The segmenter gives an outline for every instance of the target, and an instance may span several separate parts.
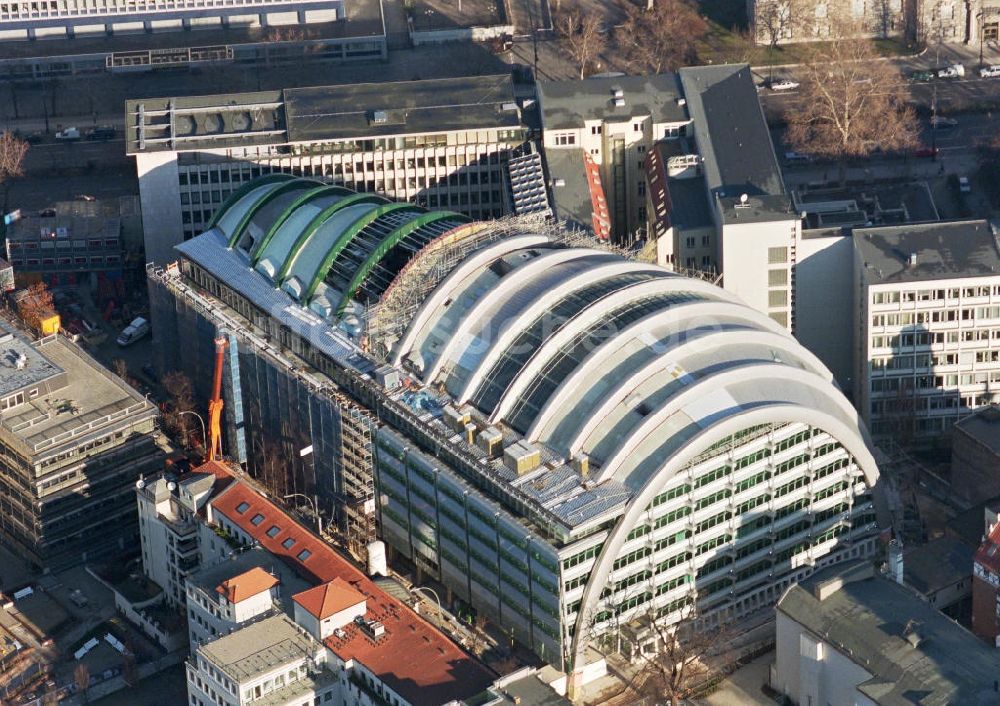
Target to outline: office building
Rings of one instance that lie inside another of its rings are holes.
[[[378,501],[368,505],[394,555],[447,586],[446,602],[469,604],[561,670],[583,672],[582,654],[594,635],[641,623],[645,615],[674,620],[683,607],[697,600],[706,622],[735,619],[775,602],[782,589],[826,563],[874,551],[878,473],[855,412],[833,385],[830,373],[775,322],[717,286],[590,247],[560,227],[515,218],[476,224],[446,212],[424,212],[406,204],[376,205],[328,191],[320,226],[302,229],[318,208],[273,222],[267,195],[287,182],[261,181],[216,216],[213,229],[179,246],[177,267],[149,270],[155,334],[164,354],[177,365],[202,367],[217,329],[230,338],[225,384],[229,452],[268,486],[257,438],[267,426],[287,441],[282,481],[308,496],[316,493],[322,513],[339,503],[335,489],[344,470],[374,476]],[[340,442],[332,419],[345,416],[349,402],[380,421],[363,464]],[[281,411],[264,422],[245,423],[266,407]]]
[[[1000,378],[1000,255],[992,229],[986,221],[959,221],[857,229],[853,233],[855,330],[853,387],[856,406],[875,438],[889,436],[905,441],[940,437],[971,410],[993,403]]]
[[[132,485],[141,474],[159,470],[164,456],[153,440],[157,415],[156,407],[122,381],[108,372],[81,349],[57,333],[36,340],[6,322],[0,322],[0,442],[4,451],[0,466],[0,538],[12,551],[38,568],[55,569],[117,553],[135,543],[136,531]]]
[[[544,145],[556,217],[570,228],[582,228],[620,245],[631,247],[645,241],[641,256],[679,271],[699,271],[714,279],[720,275],[723,287],[788,329],[794,331],[794,274],[802,221],[785,190],[750,69],[746,64],[684,68],[677,73],[640,77],[600,77],[577,81],[540,81],[539,86]]]
[[[858,704],[886,706],[905,703],[986,705],[997,703],[997,655],[973,635],[907,589],[886,577],[874,575],[870,562],[832,567],[790,588],[777,604],[775,664],[772,669],[771,686],[798,704]]]
[[[507,161],[521,150],[527,138],[509,74],[448,79],[287,89],[260,93],[133,100],[126,104],[126,150],[136,157],[148,260],[162,266],[175,259],[172,246],[210,227],[214,211],[245,194],[240,187],[264,174],[289,174],[318,178],[336,188],[325,193],[345,193],[344,188],[457,211],[476,218],[494,218],[508,211],[504,190]],[[299,204],[279,190],[271,206],[276,215]]]
[[[141,4],[119,0],[99,3],[86,0],[52,0],[44,5],[14,2],[0,4],[0,41],[83,37],[230,27],[267,27],[338,21],[344,19],[346,10],[344,0],[269,0],[265,2],[208,0],[187,3],[176,0],[157,0]]]

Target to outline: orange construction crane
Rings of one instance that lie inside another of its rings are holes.
[[[221,417],[224,404],[221,393],[222,378],[225,350],[228,343],[225,337],[220,336],[215,339],[215,361],[212,394],[208,404],[208,431],[209,437],[207,445],[208,456],[206,460],[211,461],[221,460]]]

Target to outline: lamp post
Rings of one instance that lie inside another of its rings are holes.
[[[206,427],[205,422],[202,416],[198,413],[194,411],[190,410],[186,410],[178,413],[178,416],[188,415],[192,415],[198,418],[201,425],[202,433],[202,443],[203,448],[207,444],[207,440]]]
[[[307,501],[316,517],[317,523],[317,534],[322,537],[322,518],[318,511],[318,505],[315,499],[301,493],[291,493],[293,494],[284,495],[282,499],[287,499],[295,497],[301,498]]]
[[[979,21],[979,26],[978,28],[980,40],[979,59],[979,68],[982,69],[984,65],[984,30],[985,10],[981,9],[977,14],[977,18]]]

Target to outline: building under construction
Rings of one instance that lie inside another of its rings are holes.
[[[695,604],[707,625],[737,619],[772,605],[788,586],[829,563],[874,552],[877,532],[878,471],[855,411],[834,385],[830,372],[778,324],[715,285],[626,258],[530,216],[485,223],[304,180],[272,176],[244,186],[217,212],[207,232],[178,246],[179,262],[149,269],[154,332],[166,369],[179,367],[206,386],[212,377],[213,340],[220,331],[226,337],[224,449],[276,495],[315,497],[321,513],[335,519],[356,552],[377,532],[393,551],[448,588],[447,602],[463,601],[560,669],[572,672],[571,687],[588,675],[586,654],[595,641],[623,651],[656,649],[658,637],[648,621],[674,622]]]

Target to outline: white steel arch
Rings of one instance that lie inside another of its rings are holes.
[[[456,403],[464,403],[477,390],[485,375],[513,341],[545,311],[565,296],[595,282],[610,279],[621,274],[649,272],[659,275],[665,271],[658,266],[630,261],[611,261],[585,271],[574,274],[533,302],[518,315],[515,320],[505,327],[478,364],[474,373],[456,398]],[[596,300],[599,302],[615,296],[618,292],[614,291]]]
[[[750,325],[771,322],[765,328],[788,336],[785,330],[767,317],[763,317],[766,321],[762,323],[760,314],[745,305],[726,300],[709,300],[684,303],[655,312],[632,323],[612,338],[595,348],[584,360],[559,386],[535,419],[526,436],[530,439],[540,439],[540,431],[556,419],[561,412],[565,411],[567,399],[578,387],[599,374],[599,369],[606,359],[628,341],[643,331],[677,332],[699,328],[699,324],[691,322],[701,318],[707,323],[718,324],[717,318],[727,317],[727,322],[740,321]],[[691,324],[683,329],[682,324]],[[671,325],[663,330],[663,325]]]
[[[827,398],[845,418],[856,423],[857,419],[856,412],[842,395],[829,396],[830,385],[812,372],[780,363],[767,362],[741,365],[704,377],[665,400],[662,404],[644,419],[608,458],[595,480],[599,483],[615,476],[625,464],[632,451],[644,440],[654,434],[666,419],[679,411],[693,399],[712,394],[712,390],[731,384],[772,379],[776,381],[776,387],[792,385],[804,386]]]
[[[590,306],[579,314],[538,349],[514,379],[491,416],[491,422],[495,422],[511,411],[512,406],[522,395],[544,366],[562,345],[591,325],[609,316],[606,307]],[[642,283],[617,292],[615,305],[620,305],[654,294],[677,292],[692,292],[706,295],[706,301],[725,301],[731,295],[720,296],[723,290],[702,281],[677,276]],[[651,316],[679,311],[685,304],[665,307]],[[610,341],[620,338],[623,332],[634,328],[630,325]],[[729,303],[735,310],[742,310],[747,307]],[[609,343],[606,342],[590,353],[595,353]],[[639,321],[652,318],[648,315]]]
[[[879,475],[876,464],[871,452],[857,431],[831,415],[799,405],[779,403],[763,405],[739,414],[722,418],[683,444],[650,479],[630,504],[606,540],[585,588],[573,634],[571,650],[572,681],[583,666],[590,624],[614,563],[626,539],[649,504],[667,482],[690,461],[714,444],[739,431],[761,424],[779,424],[804,423],[829,434],[846,448],[863,472],[867,486],[875,490]]]
[[[397,343],[391,361],[394,366],[400,365],[402,358],[410,349],[426,325],[430,324],[433,317],[465,279],[490,263],[514,251],[549,244],[549,240],[543,235],[526,234],[498,241],[473,253],[449,273],[437,286],[431,294],[420,306],[405,333]]]
[[[466,312],[455,331],[451,335],[431,366],[424,374],[423,381],[427,385],[436,379],[444,365],[455,353],[457,348],[466,342],[472,328],[493,305],[507,296],[510,290],[523,286],[526,279],[540,273],[553,266],[576,259],[602,254],[601,251],[585,248],[560,248],[539,256],[512,270],[496,282],[495,286]]]
[[[576,455],[585,441],[612,411],[618,405],[631,395],[636,388],[653,376],[665,370],[677,360],[693,352],[701,352],[734,345],[756,345],[772,346],[807,365],[814,373],[825,374],[826,370],[820,363],[819,370],[808,357],[801,355],[802,348],[786,336],[772,332],[748,329],[712,331],[706,335],[689,339],[653,358],[610,390],[599,405],[586,415],[586,421],[568,446],[570,455]]]

